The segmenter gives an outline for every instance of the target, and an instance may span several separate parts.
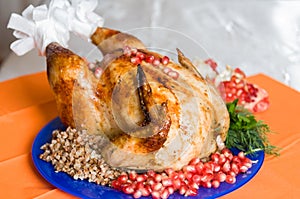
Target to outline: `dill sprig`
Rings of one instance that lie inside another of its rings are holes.
[[[278,156],[279,154],[279,149],[275,146],[271,145],[266,134],[271,133],[269,126],[261,121],[257,121],[252,113],[242,107],[237,105],[238,100],[234,100],[233,102],[227,103],[227,107],[230,117],[230,125],[225,144],[227,148],[236,148],[240,150],[245,152],[245,154],[252,154],[258,151],[263,151],[267,154]]]

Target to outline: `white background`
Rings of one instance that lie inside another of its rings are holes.
[[[222,66],[228,65],[242,68],[248,75],[263,73],[272,77],[300,91],[300,1],[256,0],[189,0],[185,1],[181,0],[100,0],[96,12],[105,18],[105,26],[112,28],[130,32],[142,37],[143,41],[150,46],[160,45],[175,52],[174,46],[178,47],[192,59],[196,57],[208,58],[204,51],[208,51],[208,56],[213,58]],[[1,18],[1,49],[0,58],[4,60],[0,69],[0,81],[6,80],[21,75],[45,70],[45,58],[38,56],[35,50],[22,57],[18,57],[14,54],[9,52],[9,43],[13,40],[12,31],[5,29],[11,11],[20,12],[29,2],[16,0],[8,1],[1,0],[0,8]],[[86,43],[79,38],[73,37],[69,48],[83,56],[95,48]],[[165,29],[159,31],[155,30],[152,35],[143,35],[139,30],[146,27],[162,27],[172,30],[166,33]],[[36,5],[44,1],[31,1]]]

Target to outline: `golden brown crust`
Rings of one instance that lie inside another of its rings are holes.
[[[113,36],[114,35],[121,33],[119,32],[121,31],[111,30],[113,29],[102,28],[98,27],[91,37],[92,43],[96,45],[96,46],[103,42],[105,40]]]
[[[52,43],[47,46],[46,50],[47,62],[47,76],[51,87],[55,94],[56,102],[59,113],[61,119],[64,124],[70,126],[75,127],[73,116],[73,111],[72,104],[74,84],[76,83],[77,76],[81,69],[84,62],[82,58],[76,55],[71,51],[60,46],[59,44]]]
[[[112,52],[118,49],[122,49],[126,46],[141,49],[145,49],[144,45],[140,40],[135,37],[131,35],[114,30],[98,27],[91,37],[92,42],[99,48],[104,55]]]

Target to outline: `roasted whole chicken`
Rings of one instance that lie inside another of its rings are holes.
[[[181,51],[177,49],[179,65],[172,61],[154,63],[150,58],[154,57],[163,60],[164,56],[154,52],[148,51],[144,44],[134,36],[105,28],[98,28],[91,37],[91,41],[99,48],[103,55],[102,61],[98,63],[98,67],[103,71],[99,77],[90,69],[88,61],[56,43],[48,44],[46,51],[48,80],[54,93],[60,118],[64,124],[80,130],[85,129],[89,134],[100,135],[99,150],[104,159],[113,167],[141,170],[150,169],[159,171],[168,168],[180,169],[195,157],[203,158],[218,150],[218,146],[225,140],[229,124],[229,116],[225,104],[214,87],[204,79],[188,58],[185,57]],[[150,59],[150,61],[140,60],[135,62],[132,56],[139,54]],[[167,75],[171,70],[173,75]],[[131,49],[130,54],[127,49]]]

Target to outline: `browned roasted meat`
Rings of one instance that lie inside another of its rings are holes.
[[[125,46],[136,47],[147,56],[152,55],[162,58],[162,55],[146,50],[142,42],[133,36],[104,28],[98,28],[91,38],[94,44],[98,46],[104,55],[103,59],[100,64],[104,73],[97,79],[88,68],[88,63],[81,57],[55,43],[49,44],[46,50],[47,62],[47,72],[50,85],[54,92],[58,109],[62,122],[66,125],[81,129],[87,129],[88,133],[100,135],[102,138],[100,143],[102,155],[111,166],[136,169],[148,169],[161,170],[167,167],[179,169],[194,157],[206,157],[217,150],[216,137],[224,141],[227,133],[229,122],[229,116],[225,105],[213,86],[207,83],[190,61],[178,49],[178,59],[180,64],[171,61],[166,65],[160,65],[155,67],[151,64],[143,61],[139,64],[132,63],[129,56],[124,55],[123,50]],[[175,79],[165,74],[164,70],[166,66],[180,75]]]

